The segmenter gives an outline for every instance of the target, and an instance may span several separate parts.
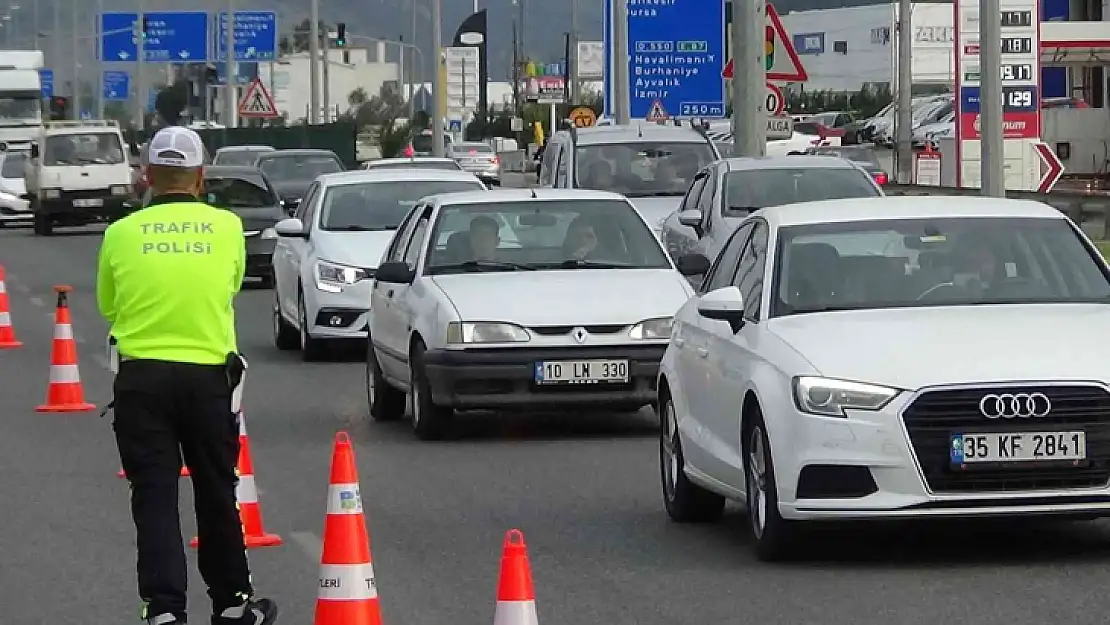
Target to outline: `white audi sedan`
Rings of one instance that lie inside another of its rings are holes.
[[[404,219],[375,275],[369,317],[367,388],[371,416],[379,421],[401,418],[411,395],[413,429],[421,439],[439,438],[457,410],[555,410],[597,408],[633,411],[653,402],[659,364],[670,334],[673,315],[694,291],[677,271],[646,223],[626,197],[610,192],[554,189],[514,190],[446,194],[424,199]]]
[[[688,275],[707,272],[701,289],[677,314],[659,378],[661,479],[666,510],[675,521],[707,521],[719,518],[726,498],[746,501],[758,556],[767,560],[785,556],[797,521],[1058,515],[1085,518],[1110,515],[1110,365],[1102,339],[1110,326],[1110,270],[1083,233],[1054,208],[1036,202],[969,197],[901,197],[834,200],[790,205],[754,213],[736,230],[711,268],[705,256],[681,256],[677,266]]]
[[[370,287],[376,268],[401,221],[421,197],[446,192],[484,190],[485,186],[473,175],[459,171],[403,169],[376,171],[352,171],[321,175],[313,182],[291,218],[280,221],[274,227],[279,238],[273,252],[274,289],[275,297],[272,313],[273,338],[276,348],[284,350],[299,350],[304,360],[311,361],[325,358],[336,340],[365,340],[367,329],[367,312],[370,306]]]

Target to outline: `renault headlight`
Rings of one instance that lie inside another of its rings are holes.
[[[264,228],[261,233],[261,239],[276,239],[278,236],[274,228]]]
[[[515,324],[495,322],[451,322],[447,324],[446,341],[449,344],[513,343],[528,342],[531,338],[527,330]]]
[[[670,337],[673,324],[673,317],[663,317],[659,318],[649,319],[636,324],[630,329],[630,337],[635,340],[666,339]]]
[[[45,189],[43,192],[45,199],[59,199],[61,196],[61,189]]]
[[[793,395],[796,407],[803,412],[819,415],[841,417],[846,417],[845,409],[876,411],[882,409],[900,392],[896,389],[857,382],[809,376],[800,376],[793,379]]]
[[[131,185],[114,185],[110,187],[110,191],[113,196],[123,196],[131,194]]]
[[[317,288],[320,290],[335,293],[341,292],[344,286],[348,286],[370,277],[366,270],[360,268],[337,264],[322,260],[316,262]]]

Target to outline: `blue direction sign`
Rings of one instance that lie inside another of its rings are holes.
[[[154,112],[156,108],[156,104],[157,98],[159,91],[158,89],[151,89],[148,91],[147,112]]]
[[[42,98],[49,98],[53,97],[54,87],[54,73],[52,69],[40,69],[40,76]]]
[[[236,11],[234,28],[235,46],[235,61],[271,60],[275,58],[278,45],[278,27],[276,11]],[[221,12],[217,17],[218,27],[214,29],[216,33],[216,60],[226,60],[227,12]]]
[[[625,51],[612,51],[612,2],[604,1],[605,99],[606,114],[613,115],[613,65],[627,57],[631,91],[631,118],[681,117],[722,118],[726,112],[725,83],[721,75],[727,60],[725,52],[725,0],[674,0],[668,3],[653,3],[649,6],[630,6],[628,30],[629,49]]]
[[[144,44],[144,60],[148,62],[173,63],[206,62],[208,55],[209,25],[208,14],[203,12],[149,12],[144,14],[147,28]],[[135,62],[138,52],[137,39],[130,30],[137,20],[137,13],[103,13],[101,17],[102,44],[100,49],[101,59],[110,62]]]
[[[105,71],[103,74],[103,99],[110,101],[124,101],[128,99],[130,91],[129,74],[124,71]]]

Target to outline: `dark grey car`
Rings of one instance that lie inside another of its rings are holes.
[[[336,154],[330,150],[310,149],[294,149],[290,150],[278,150],[261,154],[254,163],[273,184],[288,210],[295,209],[314,180],[320,175],[340,172],[346,169]]]

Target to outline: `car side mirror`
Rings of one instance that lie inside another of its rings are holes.
[[[681,255],[676,262],[677,269],[683,276],[688,277],[702,276],[708,273],[711,264],[707,257],[701,254],[695,253]]]
[[[412,284],[415,279],[415,270],[410,268],[403,262],[393,261],[383,263],[378,267],[375,273],[375,279],[381,282],[397,284]]]
[[[39,158],[39,146],[36,144],[31,144],[30,151],[30,156],[33,160]]]
[[[301,219],[294,218],[290,218],[279,221],[274,227],[277,234],[282,237],[308,239],[308,234]]]
[[[702,226],[702,221],[703,217],[701,211],[697,210],[685,210],[678,213],[678,220],[680,224],[692,228],[699,238],[705,235]]]
[[[744,323],[744,299],[738,287],[734,286],[727,286],[710,292],[702,296],[697,305],[698,314],[708,319],[724,321],[729,324],[734,333],[739,331]]]

